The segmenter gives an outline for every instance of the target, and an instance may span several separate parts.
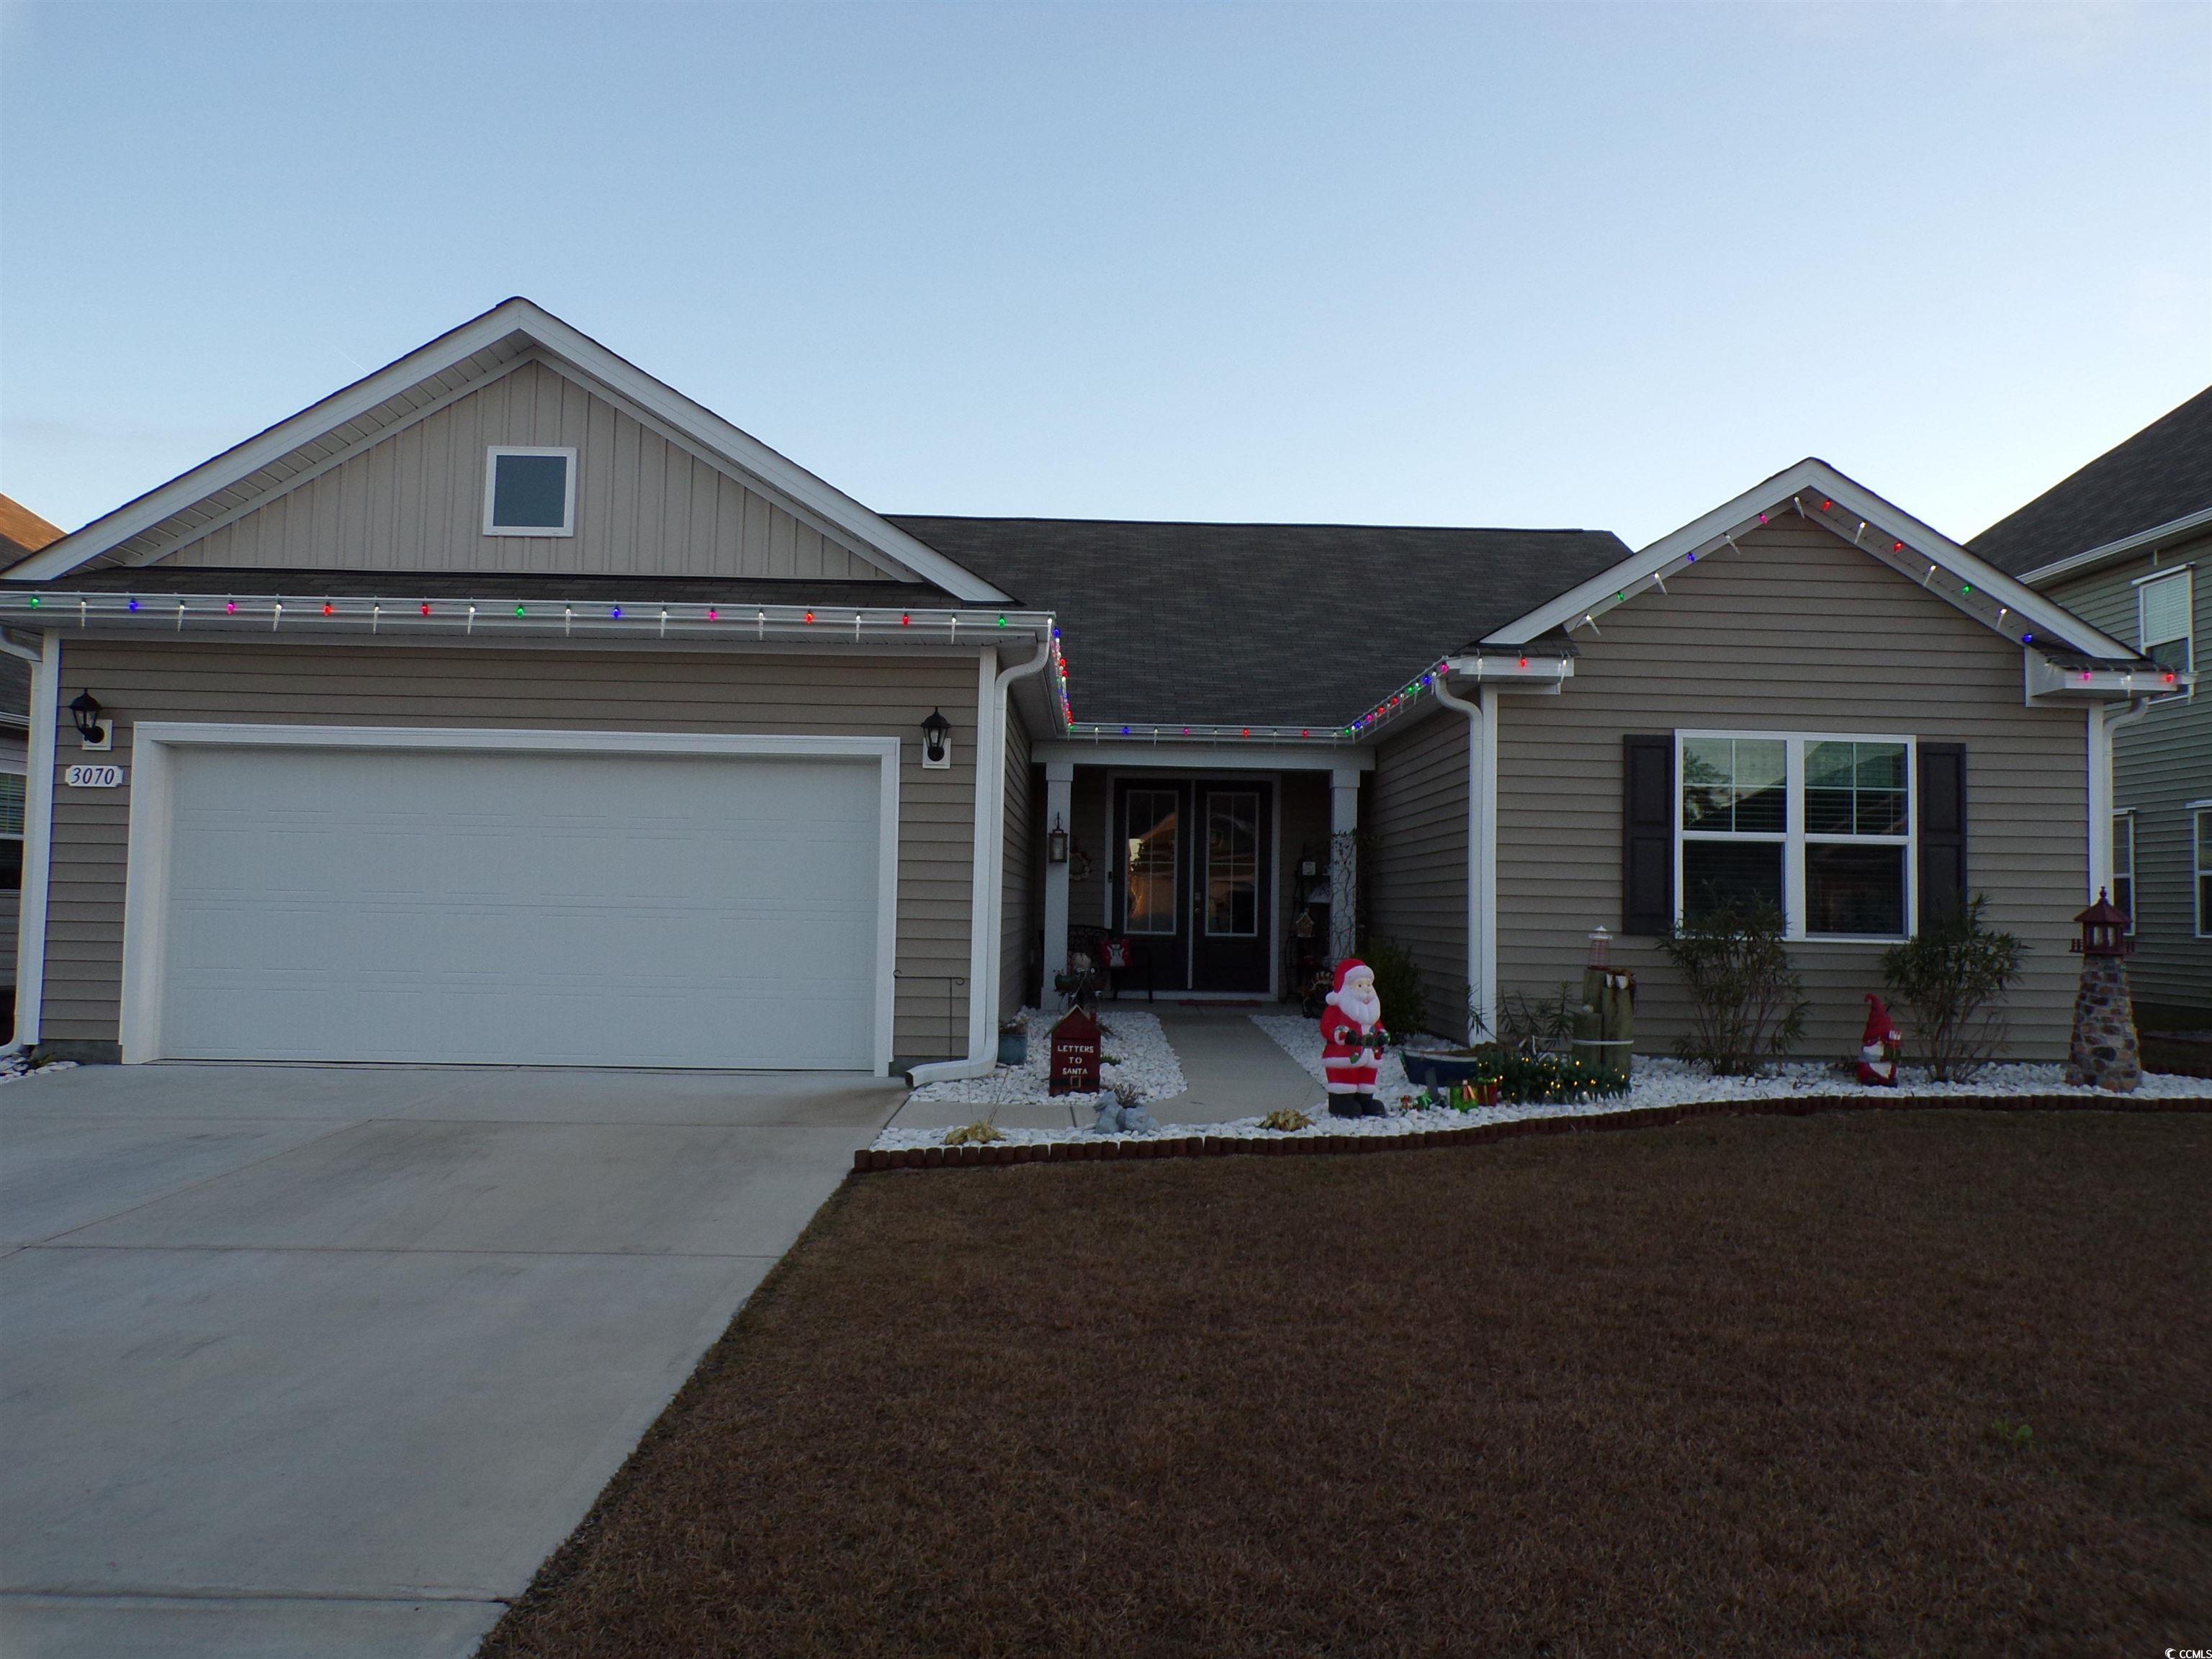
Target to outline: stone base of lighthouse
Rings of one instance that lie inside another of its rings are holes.
[[[2114,956],[2086,957],[2075,1012],[2066,1078],[2069,1085],[2087,1085],[2115,1092],[2132,1092],[2141,1079],[2140,1048],[2123,960]]]

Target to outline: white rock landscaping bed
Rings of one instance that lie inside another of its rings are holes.
[[[1030,1008],[1021,1011],[1028,1041],[1027,1060],[1020,1067],[1000,1066],[989,1077],[926,1085],[909,1094],[909,1102],[964,1102],[986,1108],[1020,1103],[1070,1104],[1093,1113],[1117,1085],[1133,1088],[1146,1103],[1184,1093],[1188,1085],[1157,1015],[1114,1007],[1101,1010],[1102,1092],[1051,1095],[1048,1091],[1050,1030],[1059,1017]],[[943,1130],[895,1132],[942,1139]]]
[[[2127,1100],[2212,1099],[2212,1079],[2147,1073],[2133,1097],[2116,1097],[2087,1087],[2068,1087],[2057,1064],[2006,1064],[1985,1067],[1971,1083],[1942,1085],[1910,1080],[1896,1090],[1863,1086],[1820,1064],[1791,1062],[1756,1078],[1715,1078],[1700,1067],[1671,1059],[1638,1058],[1631,1089],[1626,1093],[1577,1103],[1506,1104],[1462,1111],[1448,1108],[1401,1109],[1399,1097],[1418,1092],[1407,1082],[1401,1058],[1394,1052],[1386,1056],[1376,1093],[1391,1111],[1381,1118],[1339,1119],[1317,1108],[1308,1129],[1287,1132],[1267,1129],[1258,1117],[1197,1125],[1164,1123],[1150,1134],[1098,1136],[1084,1128],[1002,1128],[1000,1146],[1185,1139],[1285,1140],[1347,1136],[1394,1138],[1528,1119],[1593,1117],[1635,1110],[1723,1102],[1851,1097],[1899,1103],[2059,1097],[2079,1100],[2086,1106],[2122,1106]],[[1322,1076],[1318,1023],[1296,1016],[1255,1015],[1253,1020],[1317,1079]],[[890,1129],[881,1132],[870,1150],[907,1150],[944,1145],[945,1129]],[[1033,1098],[1043,1099],[1043,1063],[1036,1054],[1042,1035],[1032,1026],[1032,1060],[1038,1079]],[[932,1088],[988,1090],[995,1079]],[[989,1098],[918,1092],[916,1097]],[[1097,1097],[1063,1096],[1051,1098],[1095,1103]]]
[[[35,1076],[76,1068],[78,1062],[69,1060],[55,1060],[34,1068],[30,1064],[27,1056],[19,1052],[0,1056],[0,1084],[11,1083]]]

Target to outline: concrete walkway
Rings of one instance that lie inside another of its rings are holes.
[[[1193,1004],[1158,1009],[1170,1042],[1175,1048],[1188,1085],[1185,1093],[1153,1103],[1151,1109],[1158,1122],[1211,1123],[1267,1114],[1280,1108],[1310,1110],[1326,1109],[1326,1094],[1321,1085],[1250,1019],[1254,1012],[1296,1012],[1292,1005],[1215,1006]]]
[[[1318,1082],[1251,1021],[1251,1013],[1283,1012],[1285,1005],[1132,1002],[1104,1002],[1100,1011],[1109,1026],[1119,1006],[1158,1016],[1185,1076],[1186,1091],[1150,1103],[1159,1123],[1212,1123],[1267,1114],[1279,1108],[1325,1110],[1325,1092]],[[1002,1127],[1029,1128],[1088,1127],[1096,1109],[1057,1100],[1008,1103],[994,1106],[969,1101],[910,1101],[892,1121],[900,1128],[954,1127],[986,1117]]]
[[[84,1068],[0,1086],[0,1655],[25,1656],[465,1656],[575,1523],[690,1370],[899,1103],[897,1087],[864,1080],[605,1072],[159,1065]]]

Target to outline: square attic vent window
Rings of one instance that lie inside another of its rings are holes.
[[[492,447],[488,455],[485,495],[484,533],[488,535],[573,536],[577,450],[571,447]]]

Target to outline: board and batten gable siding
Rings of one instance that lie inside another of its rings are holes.
[[[1043,852],[1039,814],[1042,784],[1031,763],[1032,741],[1019,716],[1010,708],[1006,718],[1006,744],[1001,880],[1000,1019],[1018,1013],[1030,996],[1035,936],[1041,927],[1041,894]]]
[[[2136,1001],[2212,1026],[2212,938],[2196,937],[2192,801],[2212,800],[2212,675],[2207,672],[2208,654],[2212,654],[2212,534],[2159,549],[2154,562],[2148,552],[2043,591],[2115,639],[2139,647],[2138,581],[2158,572],[2191,566],[2193,653],[2201,681],[2192,697],[2150,708],[2142,720],[2114,732],[2114,807],[2132,810],[2135,820],[2137,951],[2127,966]]]
[[[230,521],[166,553],[161,562],[189,566],[860,580],[881,580],[896,574],[860,557],[735,477],[672,443],[601,395],[532,359]],[[573,537],[485,536],[483,532],[487,453],[494,446],[573,447],[578,453]]]
[[[1791,518],[1738,538],[1742,556],[1716,556],[1605,614],[1597,632],[1577,630],[1576,672],[1559,696],[1501,699],[1498,797],[1499,981],[1502,990],[1549,993],[1578,981],[1592,927],[1622,927],[1623,735],[1701,729],[1853,735],[1897,734],[1966,746],[1967,854],[1971,890],[1989,895],[1988,924],[2020,935],[2030,947],[2024,980],[2009,1001],[2012,1054],[2047,1060],[2064,1054],[2079,966],[2067,949],[2087,881],[2087,720],[2080,707],[2026,707],[2021,648],[1822,529]],[[1798,1056],[1826,1060],[1856,1053],[1868,993],[1882,994],[1881,944],[1803,942],[1788,947],[1813,1004]],[[1613,959],[1638,975],[1637,1050],[1664,1054],[1686,1028],[1686,999],[1651,939],[1625,938]]]
[[[966,1053],[978,665],[975,655],[921,654],[884,657],[450,648],[162,643],[66,639],[61,665],[66,684],[94,686],[115,721],[113,762],[130,768],[135,722],[154,720],[897,737],[901,743],[895,1054],[928,1060]],[[59,769],[82,757],[66,710],[58,715],[57,770],[41,1039],[108,1043],[118,1041],[130,787],[97,791],[59,788]],[[939,771],[920,767],[920,722],[934,706],[953,723],[953,767]]]
[[[1464,1036],[1467,999],[1469,721],[1455,712],[1441,710],[1377,746],[1375,767],[1362,792],[1362,884],[1367,911],[1358,925],[1363,939],[1389,939],[1409,951],[1421,975],[1426,1003],[1425,1030],[1457,1037]]]

